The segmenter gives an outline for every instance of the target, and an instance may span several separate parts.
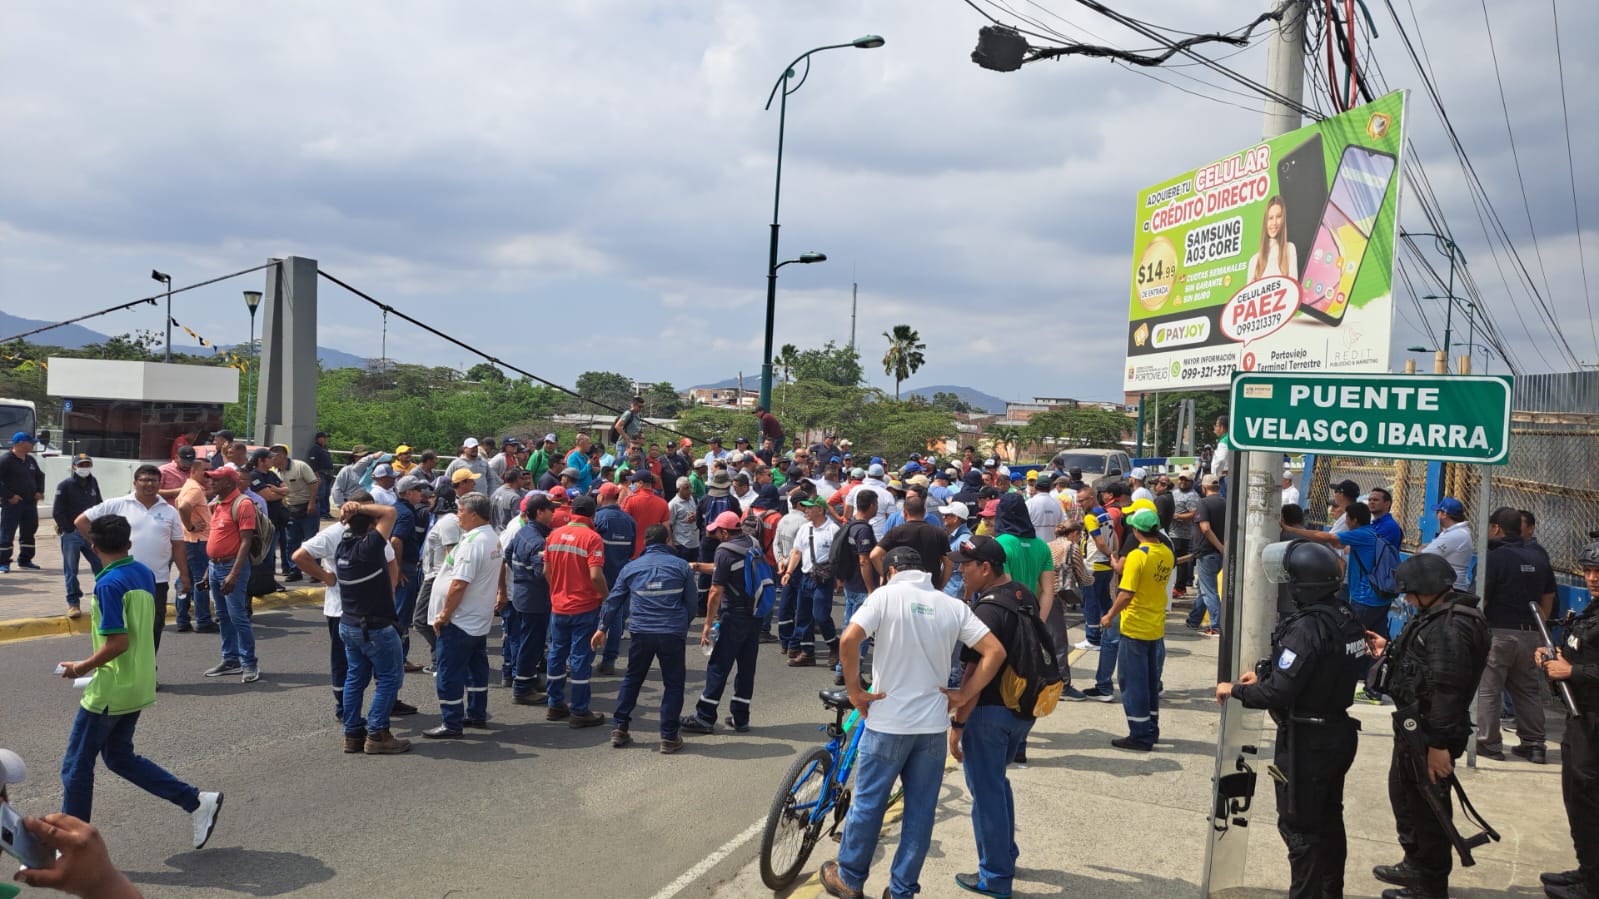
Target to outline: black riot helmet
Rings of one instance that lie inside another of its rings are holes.
[[[1594,542],[1586,545],[1579,553],[1577,559],[1578,568],[1592,568],[1599,567],[1599,542]]]
[[[1393,575],[1395,584],[1403,593],[1424,596],[1437,596],[1451,591],[1456,580],[1456,573],[1452,565],[1440,555],[1429,553],[1416,553],[1395,567]]]
[[[1309,540],[1298,539],[1271,544],[1263,550],[1262,563],[1268,579],[1273,583],[1289,585],[1294,603],[1301,605],[1335,595],[1342,583],[1343,575],[1338,554],[1323,544]]]

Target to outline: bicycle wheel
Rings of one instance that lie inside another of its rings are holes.
[[[773,891],[782,890],[793,883],[816,843],[825,816],[816,813],[817,807],[830,803],[832,756],[824,747],[816,747],[795,761],[785,775],[768,811],[760,846],[760,864],[763,883]]]

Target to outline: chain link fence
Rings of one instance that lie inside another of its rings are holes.
[[[1404,530],[1403,551],[1412,552],[1420,548],[1419,522],[1424,514],[1431,514],[1426,505],[1427,462],[1370,457],[1317,456],[1302,499],[1308,521],[1324,528],[1331,524],[1328,501],[1332,485],[1350,480],[1358,484],[1362,497],[1371,489],[1381,487],[1392,492],[1394,502],[1391,513]]]

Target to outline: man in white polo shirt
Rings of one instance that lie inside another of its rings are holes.
[[[1474,543],[1463,503],[1457,498],[1443,497],[1435,508],[1439,529],[1437,536],[1422,548],[1421,552],[1441,555],[1451,564],[1456,574],[1454,589],[1468,592],[1471,583],[1470,565],[1474,552]]]
[[[442,717],[442,725],[423,732],[424,737],[437,739],[461,737],[463,727],[487,728],[488,666],[486,643],[494,613],[502,560],[498,537],[491,526],[488,496],[469,492],[458,500],[457,518],[464,536],[447,555],[433,586],[429,608],[436,637],[436,682]]]
[[[122,515],[131,525],[132,557],[152,570],[156,579],[154,633],[154,645],[158,652],[167,611],[171,567],[176,564],[180,579],[180,589],[185,595],[194,589],[184,544],[184,530],[178,511],[159,495],[161,476],[159,468],[146,464],[135,470],[132,491],[129,495],[106,500],[82,512],[73,523],[78,531],[87,541],[91,522],[108,515]]]
[[[893,858],[889,894],[909,897],[919,890],[918,879],[929,845],[943,779],[949,710],[973,701],[999,670],[1006,654],[999,641],[963,601],[936,591],[916,549],[899,546],[883,558],[890,580],[867,596],[842,635],[843,668],[850,702],[861,712],[865,728],[858,746],[854,796],[849,808],[837,860],[822,864],[822,885],[833,896],[861,896],[890,795],[897,779],[904,785],[900,842]],[[947,690],[950,662],[957,640],[972,648],[982,659],[960,693]],[[861,687],[859,658],[861,646],[867,638],[875,639],[871,694]]]

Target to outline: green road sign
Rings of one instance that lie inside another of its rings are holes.
[[[1510,437],[1512,381],[1511,377],[1266,373],[1238,373],[1232,383],[1228,442],[1236,449],[1429,460],[1483,464],[1506,464]]]

